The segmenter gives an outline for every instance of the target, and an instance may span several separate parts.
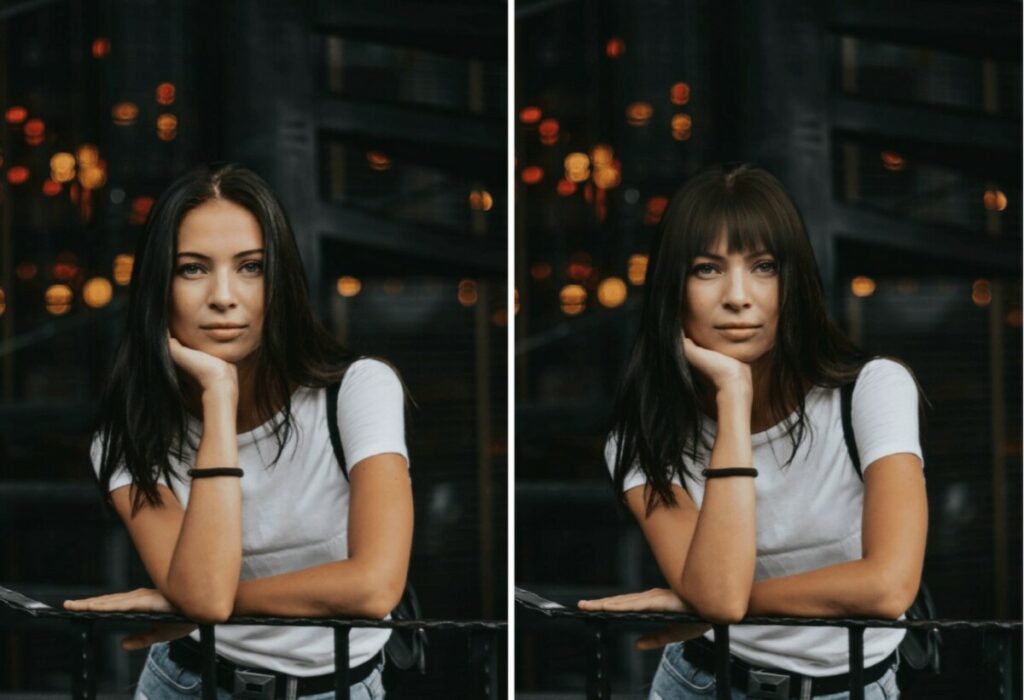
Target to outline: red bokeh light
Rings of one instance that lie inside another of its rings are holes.
[[[608,40],[605,48],[606,54],[609,58],[616,59],[622,56],[625,52],[626,47],[624,40],[618,37],[613,37]]]
[[[520,113],[520,121],[525,124],[535,124],[541,120],[542,116],[542,112],[540,108],[535,106],[527,106],[522,109]]]
[[[566,179],[561,179],[558,183],[556,187],[558,194],[562,196],[569,196],[575,193],[577,188],[576,184]]]
[[[540,182],[543,178],[544,173],[542,168],[538,166],[527,166],[521,173],[521,178],[524,183],[530,185]]]
[[[47,196],[56,196],[61,192],[62,186],[60,183],[48,178],[43,182],[42,189],[43,193]]]
[[[108,55],[110,51],[110,41],[104,37],[97,37],[92,43],[91,49],[93,57],[99,59]]]
[[[14,166],[7,171],[7,179],[11,184],[18,185],[25,183],[28,179],[30,174],[28,168],[21,166]]]
[[[26,108],[19,106],[12,106],[6,110],[5,119],[8,124],[15,125],[24,122],[27,117],[28,113]]]

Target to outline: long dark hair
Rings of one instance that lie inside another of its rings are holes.
[[[282,402],[282,418],[272,427],[278,446],[276,464],[292,429],[290,382],[318,388],[339,380],[356,356],[337,343],[318,322],[311,308],[306,279],[295,238],[286,215],[267,183],[253,171],[231,164],[196,167],[179,176],[155,202],[137,246],[132,273],[126,332],[114,360],[101,402],[97,432],[102,444],[99,474],[101,491],[106,495],[113,474],[123,466],[134,481],[133,513],[144,503],[160,505],[157,483],[169,484],[172,477],[171,457],[182,458],[187,443],[186,385],[170,356],[167,340],[172,273],[180,223],[187,213],[211,199],[224,199],[245,208],[256,217],[264,239],[264,326],[254,365],[257,415],[268,421]]]
[[[795,417],[786,426],[792,445],[791,461],[806,431],[805,398],[807,385],[834,387],[853,381],[867,358],[828,318],[820,275],[801,216],[779,181],[765,170],[747,165],[714,167],[695,176],[676,192],[666,209],[649,258],[640,327],[613,410],[611,434],[615,447],[613,478],[617,493],[622,495],[625,478],[634,466],[640,469],[650,487],[647,502],[648,513],[660,502],[673,505],[672,477],[693,476],[702,434],[700,397],[692,370],[683,353],[681,338],[686,279],[694,257],[710,249],[725,230],[729,253],[765,249],[773,255],[779,266],[779,320],[775,345],[769,353],[769,414],[781,418],[796,407]]]

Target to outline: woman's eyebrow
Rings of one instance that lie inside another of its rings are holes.
[[[208,256],[197,252],[189,251],[181,251],[176,254],[176,257],[192,257],[208,261],[212,259]],[[256,254],[262,254],[265,250],[262,248],[243,251],[238,253],[233,256],[234,259]]]

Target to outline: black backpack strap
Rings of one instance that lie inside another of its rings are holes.
[[[841,409],[842,425],[844,438],[851,460],[859,478],[863,481],[863,477],[858,450],[856,445],[852,421],[852,401],[856,380],[852,382],[844,385],[840,387]]]
[[[345,478],[348,482],[349,477],[338,426],[338,414],[337,407],[340,390],[341,380],[326,387],[327,415],[327,419],[330,438],[334,453]]]

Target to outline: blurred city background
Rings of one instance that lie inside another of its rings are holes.
[[[634,337],[649,245],[669,196],[688,176],[713,163],[749,160],[779,176],[805,216],[834,315],[850,335],[871,353],[900,356],[915,370],[931,403],[924,446],[931,518],[925,573],[941,618],[1016,618],[1021,617],[1021,2],[739,1],[522,0],[516,3],[516,354],[516,583],[570,606],[577,600],[661,585],[661,577],[632,518],[616,505],[602,456],[610,403]],[[586,628],[551,624],[522,613],[516,619],[516,689],[522,698],[577,697],[585,686]],[[986,647],[977,633],[947,632],[942,677],[924,679],[906,697],[990,697],[979,683]],[[645,697],[660,654],[633,651],[636,632],[613,627],[612,687],[618,697]]]
[[[416,531],[411,576],[427,618],[505,618],[507,541],[506,483],[507,5],[499,2],[216,2],[156,0],[29,0],[0,3],[0,205],[0,521],[0,584],[48,602],[134,588],[149,583],[124,530],[96,491],[87,454],[97,395],[121,332],[134,246],[154,199],[175,175],[199,161],[234,160],[259,172],[279,194],[296,232],[317,310],[334,335],[359,352],[386,357],[399,368],[417,405],[407,422],[416,505]],[[0,697],[69,693],[75,648],[70,627],[29,625],[0,611]],[[447,697],[466,668],[466,638],[442,633],[430,638],[427,678],[405,689],[406,697]],[[130,694],[145,656],[118,650],[119,631],[107,630],[100,639],[100,694]]]

